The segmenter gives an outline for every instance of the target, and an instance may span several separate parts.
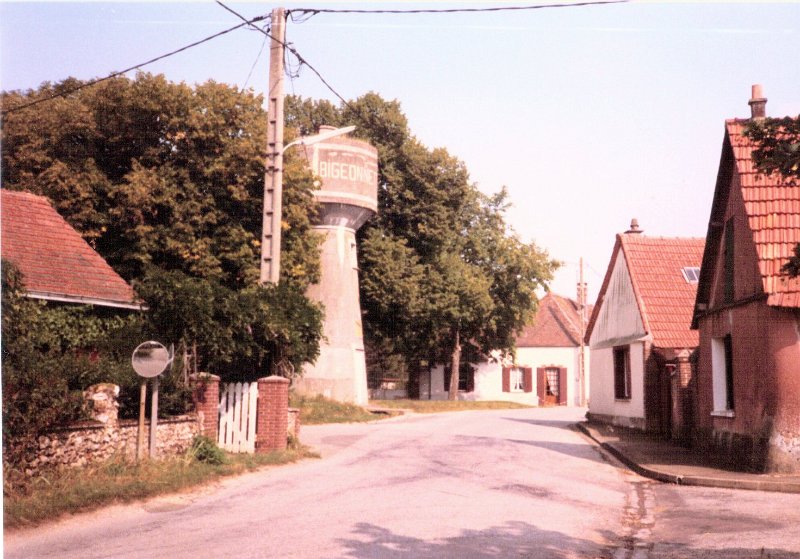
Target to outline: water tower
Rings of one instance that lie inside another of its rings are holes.
[[[324,336],[317,361],[305,367],[303,377],[296,381],[295,389],[299,394],[320,395],[339,401],[365,405],[368,400],[366,366],[362,329],[356,244],[356,232],[377,210],[377,185],[378,179],[377,150],[366,142],[340,136],[306,147],[313,170],[322,182],[314,194],[321,207],[314,229],[324,235],[321,251],[321,278],[319,283],[311,286],[307,293],[310,298],[323,304],[325,309]],[[322,126],[320,134],[333,128]]]

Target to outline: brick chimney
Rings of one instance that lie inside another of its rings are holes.
[[[644,232],[640,229],[638,221],[635,217],[631,221],[629,230],[625,231],[625,234],[641,234]]]
[[[751,98],[748,103],[751,108],[751,119],[762,119],[766,117],[766,109],[767,98],[763,97],[762,85],[758,84],[753,84],[752,89]]]

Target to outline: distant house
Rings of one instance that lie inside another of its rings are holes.
[[[690,422],[689,382],[691,378],[690,356],[698,344],[698,334],[690,329],[691,316],[705,239],[648,237],[643,235],[634,219],[625,234],[618,234],[606,274],[587,328],[586,339],[591,349],[591,372],[589,416],[592,420],[659,433],[681,436]]]
[[[126,309],[139,309],[141,304],[131,286],[113,270],[101,256],[59,215],[46,198],[33,194],[2,189],[0,193],[0,221],[2,236],[0,243],[2,258],[14,264],[22,274],[27,297],[63,303],[85,304]]]
[[[699,332],[700,343],[697,367],[697,416],[694,442],[701,448],[711,447],[737,457],[756,470],[779,471],[800,471],[800,278],[791,279],[780,271],[800,239],[800,185],[793,184],[778,175],[765,175],[757,172],[751,157],[754,145],[742,134],[749,120],[726,120],[722,150],[692,324]],[[760,87],[755,86],[750,102],[755,120],[764,116],[766,100],[761,96]]]
[[[516,340],[516,358],[512,360],[497,353],[480,361],[475,365],[464,364],[460,376],[459,399],[512,401],[530,405],[581,405],[580,373],[581,322],[580,307],[574,300],[549,293],[541,300],[533,324],[526,327]],[[423,399],[448,399],[449,371],[440,365],[421,375],[419,397]],[[584,354],[584,363],[588,363],[588,347]],[[588,371],[584,366],[584,376],[588,379]]]

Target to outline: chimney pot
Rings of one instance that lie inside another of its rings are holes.
[[[753,84],[751,90],[751,98],[748,103],[751,108],[751,119],[762,119],[766,117],[766,107],[767,99],[763,95],[763,87],[759,84]]]
[[[643,232],[640,228],[638,221],[635,217],[631,221],[629,230],[626,231],[625,234],[640,234]]]

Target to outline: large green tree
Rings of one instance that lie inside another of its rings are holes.
[[[371,92],[338,108],[328,102],[289,97],[287,103],[287,122],[307,134],[320,124],[358,126],[354,133],[377,147],[379,158],[379,215],[360,231],[361,292],[367,349],[382,354],[381,358],[371,357],[370,362],[398,364],[391,356],[401,356],[406,364],[424,359],[448,364],[451,371],[459,371],[462,351],[468,347],[470,356],[493,349],[513,349],[514,337],[536,311],[536,289],[545,286],[557,264],[533,243],[523,243],[503,219],[507,204],[505,190],[494,196],[485,196],[470,181],[465,164],[442,149],[429,149],[413,137],[398,101],[387,101]],[[451,375],[450,398],[457,396],[458,374]]]
[[[788,180],[786,181],[795,188],[800,188],[800,115],[796,117],[772,118],[750,120],[744,134],[751,139],[757,146],[753,151],[753,158],[759,170],[767,174],[778,173]],[[794,254],[787,262],[782,269],[792,277],[800,276],[800,243],[794,247]]]
[[[225,375],[262,375],[271,361],[287,359],[298,372],[300,364],[316,357],[321,329],[321,310],[302,295],[307,285],[319,278],[318,236],[310,229],[314,212],[313,177],[301,159],[288,154],[285,162],[281,284],[258,288],[266,144],[265,117],[261,96],[213,81],[194,86],[167,81],[163,76],[140,73],[135,79],[115,78],[26,108],[22,106],[83,85],[73,78],[57,84],[46,83],[36,90],[2,93],[2,187],[44,195],[123,277],[135,284],[149,305],[149,328],[169,341],[198,349],[199,366]]]

